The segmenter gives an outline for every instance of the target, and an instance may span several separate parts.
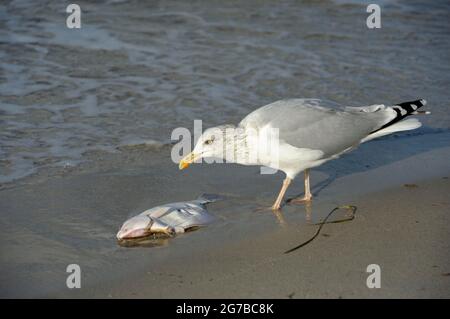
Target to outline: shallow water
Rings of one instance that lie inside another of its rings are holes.
[[[65,28],[65,7],[58,1],[49,1],[45,5],[32,1],[9,1],[0,6],[0,183],[7,183],[49,168],[77,167],[80,163],[97,159],[88,157],[91,152],[113,153],[121,145],[147,144],[158,146],[168,142],[173,129],[180,126],[192,129],[194,119],[202,119],[205,127],[221,123],[236,123],[252,109],[279,99],[289,97],[319,97],[354,106],[376,103],[394,103],[426,97],[433,115],[423,120],[427,125],[437,128],[448,128],[450,124],[448,112],[449,60],[450,43],[448,14],[450,7],[447,1],[435,1],[424,4],[414,1],[382,1],[382,29],[370,30],[365,26],[366,7],[358,1],[322,1],[289,1],[274,5],[268,2],[179,1],[161,2],[121,1],[77,2],[82,8],[82,27],[79,31]]]

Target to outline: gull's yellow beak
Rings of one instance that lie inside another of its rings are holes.
[[[179,163],[179,169],[181,170],[186,168],[190,166],[195,160],[199,158],[199,156],[193,152],[190,153],[182,159],[181,160]]]

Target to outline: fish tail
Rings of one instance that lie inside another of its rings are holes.
[[[214,202],[222,199],[223,198],[219,195],[215,194],[209,194],[205,193],[201,195],[200,195],[197,200],[202,204],[204,204]]]

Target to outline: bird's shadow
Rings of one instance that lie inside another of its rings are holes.
[[[326,179],[312,186],[312,191],[313,195],[318,195],[333,182],[337,179],[344,176],[356,173],[370,170],[387,165],[394,162],[400,161],[418,154],[427,152],[434,149],[450,146],[450,129],[435,129],[427,127],[423,127],[413,132],[394,134],[384,137],[362,144],[356,149],[349,153],[342,155],[340,159],[329,161],[316,169],[328,175]]]

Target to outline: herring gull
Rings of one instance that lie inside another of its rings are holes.
[[[310,190],[309,169],[318,166],[343,154],[353,149],[362,143],[395,132],[416,129],[422,125],[416,118],[402,120],[410,115],[429,112],[416,111],[427,103],[424,99],[401,103],[392,106],[376,105],[357,107],[344,107],[317,99],[285,99],[261,107],[248,114],[237,126],[229,125],[223,125],[205,130],[198,140],[193,151],[183,158],[179,164],[179,169],[184,169],[194,162],[198,162],[202,158],[222,158],[227,161],[245,165],[260,165],[283,171],[286,175],[278,196],[271,209],[280,210],[282,200],[291,181],[303,170],[305,190],[303,197],[293,202],[306,202],[311,201],[312,195]],[[265,142],[258,138],[254,138],[254,131],[258,134],[276,129],[277,147],[266,147],[266,151],[262,153],[256,150]],[[225,148],[227,155],[232,154],[231,158],[224,155]],[[258,156],[248,156],[254,152]]]

